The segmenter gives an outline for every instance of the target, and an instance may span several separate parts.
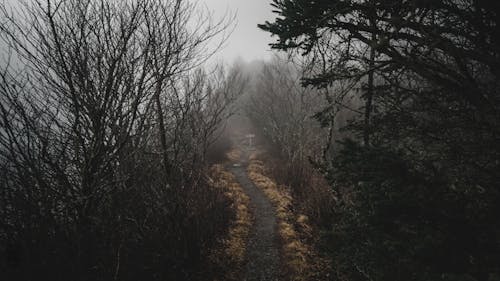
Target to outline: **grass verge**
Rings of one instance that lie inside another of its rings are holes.
[[[223,189],[226,197],[230,199],[232,208],[235,212],[234,220],[232,221],[226,236],[222,241],[222,246],[214,251],[211,256],[212,260],[223,273],[217,280],[240,280],[241,269],[243,265],[246,251],[246,243],[252,223],[252,216],[249,209],[249,197],[245,194],[233,175],[224,169],[223,165],[213,165],[211,173],[213,181],[213,187]]]

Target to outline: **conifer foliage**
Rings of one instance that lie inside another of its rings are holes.
[[[310,57],[310,73],[303,78],[303,85],[326,91],[329,104],[315,115],[325,127],[338,128],[336,115],[345,111],[346,96],[361,100],[353,117],[336,131],[329,149],[319,167],[325,174],[338,198],[334,223],[328,227],[327,244],[336,263],[338,277],[342,280],[498,280],[500,259],[500,224],[496,216],[500,210],[500,166],[500,46],[499,5],[494,1],[460,0],[425,1],[421,0],[273,0],[273,5],[277,18],[258,27],[277,36],[273,48]]]

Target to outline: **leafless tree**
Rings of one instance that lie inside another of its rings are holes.
[[[281,149],[286,158],[292,161],[304,161],[309,156],[313,156],[315,149],[321,145],[322,131],[317,123],[311,116],[322,107],[323,98],[320,92],[302,87],[300,83],[301,69],[296,65],[281,58],[275,57],[273,61],[264,65],[253,93],[247,111],[250,116],[271,142]]]
[[[39,257],[47,263],[42,268],[64,267],[65,272],[79,272],[81,280],[104,272],[115,279],[119,279],[126,263],[121,252],[127,252],[129,265],[134,248],[130,243],[156,243],[163,233],[167,246],[185,252],[189,243],[176,243],[180,238],[196,246],[205,245],[216,230],[217,223],[204,234],[199,231],[188,237],[184,233],[186,226],[202,225],[185,219],[182,214],[192,213],[206,199],[214,203],[195,212],[209,216],[221,211],[220,198],[206,190],[197,194],[185,192],[190,199],[172,195],[166,187],[174,185],[173,172],[187,184],[202,186],[204,155],[226,117],[232,113],[231,105],[244,85],[241,75],[235,72],[208,73],[200,68],[219,46],[211,47],[213,40],[225,40],[232,18],[228,17],[216,22],[210,13],[185,0],[138,0],[134,1],[74,0],[36,0],[14,5],[0,4],[0,37],[7,47],[3,50],[0,77],[0,171],[2,176],[0,197],[0,252]],[[17,272],[17,277],[28,279],[37,274],[31,262],[25,262],[26,270]],[[166,257],[170,254],[162,247],[153,250]],[[6,264],[0,261],[0,270],[6,270]],[[150,263],[161,263],[160,259],[154,258]],[[196,205],[178,202],[183,199]]]
[[[155,85],[153,97],[156,108],[157,124],[164,166],[167,176],[171,175],[174,168],[168,155],[167,130],[165,122],[165,114],[162,101],[178,94],[172,84],[176,84],[179,75],[193,70],[213,54],[218,48],[210,49],[209,42],[221,34],[220,45],[224,42],[226,34],[224,34],[230,26],[231,22],[224,19],[216,22],[208,11],[201,12],[195,8],[195,4],[181,0],[169,1],[171,2],[154,1],[146,11],[145,31],[148,35],[151,51],[150,61],[152,65],[152,72]]]

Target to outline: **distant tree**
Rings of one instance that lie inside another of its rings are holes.
[[[301,78],[309,69],[308,61],[292,60],[282,56],[275,56],[270,61],[255,63],[254,68],[255,76],[251,84],[243,105],[245,114],[257,136],[257,142],[266,150],[265,161],[268,168],[267,173],[283,188],[288,189],[293,198],[293,209],[311,218],[310,223],[315,224],[325,220],[329,220],[332,209],[333,196],[327,183],[319,172],[315,170],[314,164],[320,162],[328,149],[327,144],[329,135],[314,118],[315,114],[327,105],[328,93],[315,89],[301,87]]]
[[[278,151],[278,156],[288,160],[290,164],[307,162],[308,157],[312,157],[321,151],[322,131],[313,119],[313,115],[321,108],[323,97],[319,92],[301,87],[300,83],[301,71],[300,66],[276,56],[271,62],[264,63],[253,90],[245,109],[248,115],[260,132]]]

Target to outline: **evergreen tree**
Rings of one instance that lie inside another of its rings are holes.
[[[338,86],[347,81],[361,89],[360,96],[366,101],[364,115],[353,119],[344,129],[354,137],[334,144],[337,152],[329,155],[321,165],[334,190],[342,200],[338,203],[336,223],[330,227],[330,246],[340,277],[351,280],[498,280],[500,259],[500,223],[496,217],[500,209],[500,166],[500,97],[499,93],[500,55],[500,9],[494,1],[460,0],[427,1],[419,0],[337,0],[273,0],[277,19],[259,26],[278,37],[272,48],[309,55],[315,63],[311,76],[304,78],[304,85],[333,90],[333,95],[343,95]],[[333,124],[330,104],[315,116],[326,125]]]

